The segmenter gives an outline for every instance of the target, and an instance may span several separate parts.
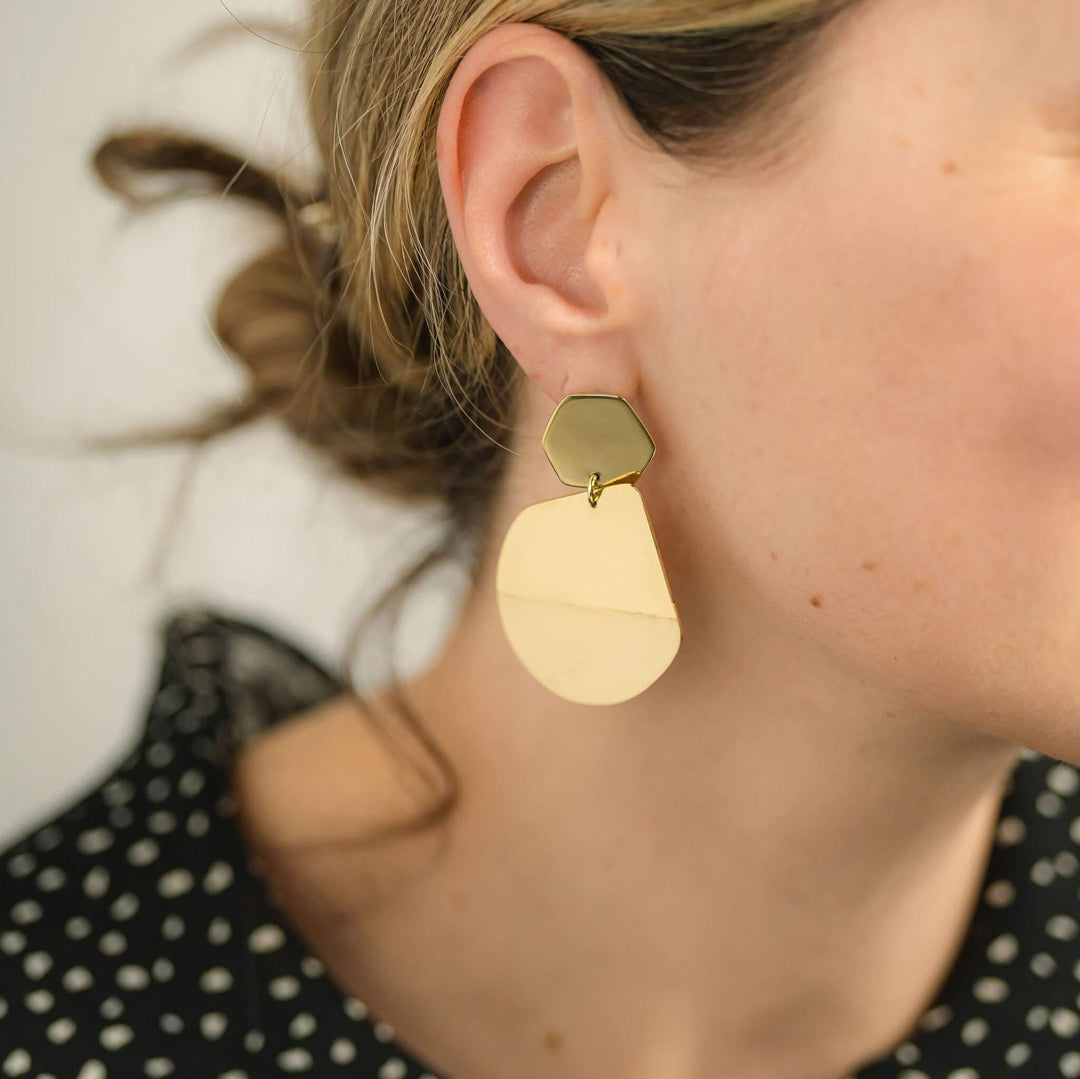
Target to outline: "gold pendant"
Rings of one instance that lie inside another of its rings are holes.
[[[627,401],[619,396],[582,394],[565,397],[552,414],[541,443],[561,481],[587,491],[536,503],[520,511],[504,537],[496,572],[497,603],[503,627],[515,655],[541,684],[564,699],[585,704],[614,704],[640,694],[666,670],[681,644],[681,626],[643,500],[634,485],[653,455],[654,443]]]

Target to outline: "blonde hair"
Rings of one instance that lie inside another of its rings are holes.
[[[136,207],[161,201],[140,189],[140,178],[165,172],[178,179],[173,195],[208,187],[260,203],[281,217],[284,239],[239,272],[220,295],[215,314],[215,331],[251,376],[247,395],[181,427],[108,436],[88,443],[99,450],[177,441],[199,444],[256,419],[274,415],[344,473],[406,500],[437,498],[450,514],[445,537],[388,589],[351,635],[340,663],[341,680],[354,693],[350,660],[358,638],[431,565],[468,546],[479,564],[490,508],[508,456],[503,437],[512,432],[520,368],[486,321],[470,290],[449,228],[436,167],[435,132],[442,95],[460,59],[484,33],[505,22],[535,22],[568,36],[594,60],[638,125],[643,143],[703,170],[766,170],[792,163],[809,120],[811,78],[835,17],[863,0],[313,0],[302,42],[313,132],[321,149],[323,174],[313,182],[265,169],[212,142],[182,132],[146,127],[112,133],[99,144],[92,160],[101,179]],[[412,831],[445,818],[457,798],[457,778],[448,758],[398,696],[403,724],[438,766],[435,801],[414,819],[379,835]],[[336,245],[303,223],[302,208],[320,197],[328,199],[340,234]]]

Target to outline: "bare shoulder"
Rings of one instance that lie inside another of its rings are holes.
[[[446,837],[440,829],[428,829],[381,839],[387,830],[415,820],[429,808],[435,792],[419,790],[414,776],[393,751],[366,711],[385,717],[393,714],[394,704],[379,693],[365,698],[362,704],[350,694],[342,694],[289,717],[249,741],[235,756],[231,771],[231,790],[237,802],[236,820],[248,846],[264,865],[264,875],[295,922],[313,937],[372,916],[410,880],[428,879],[435,859],[446,870]]]
[[[403,770],[363,709],[382,705],[378,698],[365,699],[363,708],[352,695],[344,694],[287,718],[248,742],[235,756],[231,773],[231,790],[237,802],[237,823],[249,848],[262,861],[266,877],[295,919],[313,930],[319,925],[341,925],[371,911],[402,877],[426,862],[431,840],[379,841],[371,838],[415,816],[422,809],[403,777]]]
[[[248,837],[266,850],[349,839],[384,827],[408,813],[414,806],[402,781],[400,769],[362,707],[352,695],[342,694],[291,716],[247,742],[238,750],[231,771],[231,788],[238,801],[241,819]],[[384,707],[374,698],[367,707]]]

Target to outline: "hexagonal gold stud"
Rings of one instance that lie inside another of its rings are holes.
[[[630,404],[619,395],[575,394],[564,397],[551,415],[541,440],[544,451],[555,472],[565,485],[589,488],[592,474],[599,473],[599,488],[614,483],[635,483],[652,458],[655,448],[653,440]]]

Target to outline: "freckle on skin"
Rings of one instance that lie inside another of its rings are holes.
[[[547,1030],[544,1035],[544,1044],[546,1049],[550,1052],[558,1051],[563,1046],[563,1037],[557,1030]]]
[[[770,548],[769,552],[771,559],[774,561],[778,560],[778,555],[776,551]]]
[[[813,606],[820,608],[822,605],[822,599],[820,595],[816,595],[811,597],[810,602]]]
[[[945,174],[954,174],[959,171],[959,167],[956,161],[948,158],[942,165],[942,172]]]
[[[863,569],[867,571],[873,571],[876,567],[876,562],[872,560],[866,560],[861,563]]]

